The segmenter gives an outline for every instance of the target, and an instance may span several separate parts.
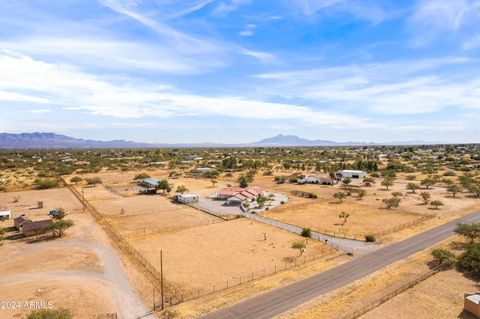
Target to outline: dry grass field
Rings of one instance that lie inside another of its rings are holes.
[[[477,292],[479,287],[478,283],[464,276],[463,274],[455,270],[444,271],[429,278],[410,289],[404,292],[369,312],[360,318],[365,319],[374,319],[378,318],[393,319],[422,318],[428,319],[447,318],[472,319],[475,317],[467,312],[463,312],[464,292]]]
[[[381,184],[381,179],[377,178],[375,184],[370,187],[361,187],[367,191],[366,196],[359,201],[354,194],[348,197],[341,203],[332,197],[335,192],[344,191],[340,185],[335,186],[283,184],[275,184],[272,177],[258,176],[253,184],[272,190],[283,192],[291,198],[286,205],[265,214],[266,216],[304,227],[339,233],[346,233],[352,235],[362,236],[369,233],[376,233],[407,223],[414,221],[423,216],[431,214],[436,214],[440,216],[447,216],[454,213],[479,204],[479,200],[459,193],[454,199],[444,187],[436,186],[432,188],[419,190],[414,194],[404,188],[408,182],[400,179],[387,191]],[[432,200],[436,199],[440,200],[445,204],[438,210],[434,210],[429,205],[425,205],[418,194],[422,191],[430,192]],[[393,192],[402,192],[400,207],[392,209],[386,209],[382,202],[383,199],[391,197]],[[299,190],[316,194],[318,199],[299,198],[290,193],[294,190]],[[346,224],[338,217],[341,212],[351,214]]]
[[[67,214],[72,213],[76,213],[82,211],[82,205],[68,189],[64,188],[56,188],[58,189],[38,190],[34,190],[15,192],[0,193],[0,209],[2,206],[12,211],[13,216],[17,217],[22,214],[29,216],[32,220],[48,218],[48,212],[53,209],[62,207]],[[38,201],[43,201],[43,208],[38,208]]]
[[[245,219],[239,219],[232,221],[178,231],[173,233],[152,235],[148,238],[134,242],[134,246],[140,251],[155,265],[159,265],[159,252],[163,249],[164,259],[164,268],[166,279],[182,290],[191,291],[196,291],[196,289],[210,290],[214,284],[217,288],[225,286],[228,279],[231,285],[239,283],[241,275],[243,281],[250,278],[252,271],[255,277],[262,275],[264,269],[273,270],[275,264],[279,269],[284,267],[285,263],[289,264],[294,262],[295,257],[299,256],[299,251],[291,248],[292,242],[302,237]],[[320,254],[323,244],[309,240],[306,256],[310,257],[314,254]],[[267,236],[267,240],[264,240],[264,232]]]

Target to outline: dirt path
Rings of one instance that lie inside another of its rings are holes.
[[[123,270],[120,260],[115,251],[111,248],[99,243],[90,242],[80,238],[72,238],[59,241],[38,243],[22,251],[22,254],[26,254],[31,250],[36,250],[51,247],[85,248],[95,252],[101,261],[103,266],[103,273],[99,273],[83,271],[48,272],[34,273],[30,273],[0,277],[0,283],[4,283],[22,281],[47,280],[58,277],[69,277],[91,279],[99,280],[106,283],[115,299],[115,303],[119,312],[120,318],[128,319],[140,317],[145,318],[156,318],[153,316],[144,316],[148,311],[145,307],[132,286]]]

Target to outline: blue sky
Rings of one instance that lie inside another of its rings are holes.
[[[0,0],[0,131],[11,132],[46,131],[93,139],[126,139],[150,142],[249,142],[279,133],[294,134],[307,138],[343,141],[374,141],[379,142],[414,140],[457,142],[480,142],[480,0],[280,0],[276,1],[262,0],[108,0],[20,1]]]

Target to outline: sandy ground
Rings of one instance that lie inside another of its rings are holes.
[[[76,213],[82,211],[82,205],[68,189],[64,188],[59,188],[55,189],[22,191],[16,192],[0,193],[0,207],[5,206],[7,209],[12,211],[13,218],[17,217],[22,214],[25,214],[33,220],[44,219],[48,218],[48,212],[53,209],[59,208],[63,208],[67,214],[72,213]],[[43,208],[38,208],[37,201],[43,201]],[[0,226],[2,225],[0,221]]]
[[[112,248],[105,234],[89,214],[78,212],[69,214],[68,218],[75,222],[75,226],[68,230],[64,238],[51,240],[47,237],[39,241],[33,241],[34,238],[6,239],[0,248],[2,276],[0,276],[0,300],[21,301],[36,301],[45,300],[52,301],[55,308],[67,308],[75,313],[75,318],[93,318],[97,313],[116,312],[123,318],[131,318],[137,315],[144,314],[148,311],[133,287],[146,292],[151,295],[151,287],[145,284],[145,280],[124,257],[118,257],[116,250]],[[68,190],[58,189],[46,191],[28,191],[20,193],[19,205],[27,206],[41,199],[61,204],[68,211],[79,204]],[[22,309],[0,310],[0,318],[20,318],[31,311],[22,307]],[[12,224],[11,220],[2,223],[2,228]],[[35,214],[46,216],[44,212],[35,209]],[[144,301],[148,297],[142,295]],[[14,233],[10,231],[7,236]]]
[[[193,291],[197,289],[212,290],[215,284],[217,289],[225,286],[228,279],[231,284],[238,283],[241,276],[243,281],[250,278],[253,271],[255,277],[261,276],[264,269],[271,271],[275,266],[284,268],[285,263],[292,263],[295,257],[299,255],[299,251],[291,248],[292,242],[302,237],[245,219],[240,219],[232,221],[189,229],[169,234],[162,234],[154,235],[147,239],[135,242],[134,245],[155,265],[159,265],[159,251],[163,249],[164,259],[164,271],[167,280],[182,290]],[[324,245],[317,242],[309,241],[306,255],[319,254]],[[264,241],[264,233],[268,235]]]

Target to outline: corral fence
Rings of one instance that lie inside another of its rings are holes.
[[[313,253],[309,255],[298,256],[290,261],[280,264],[276,264],[271,267],[236,277],[219,284],[213,284],[211,288],[207,289],[198,289],[190,291],[182,291],[169,283],[163,278],[165,308],[185,301],[192,300],[244,284],[263,277],[275,274],[278,272],[287,270],[315,260],[329,256],[334,256],[339,248],[324,245],[320,252]],[[146,257],[135,248],[125,237],[118,233],[110,223],[86,200],[83,197],[73,186],[66,184],[71,191],[83,204],[86,209],[92,214],[115,244],[145,270],[153,280],[150,280],[157,292],[161,291],[161,286],[162,278],[161,274],[153,264],[148,261]]]
[[[387,235],[418,225],[428,220],[432,219],[437,216],[434,214],[430,214],[421,217],[417,219],[410,222],[406,223],[387,229],[383,231],[377,232],[373,234],[374,236],[379,237]]]
[[[158,292],[161,290],[161,286],[162,278],[160,273],[155,266],[154,266],[137,250],[119,233],[115,229],[107,220],[103,218],[103,215],[98,212],[74,187],[65,183],[72,193],[81,201],[84,206],[92,215],[102,227],[107,234],[118,247],[134,260],[137,264],[141,266],[144,272],[146,272],[152,284]],[[163,284],[166,293],[164,295],[166,300],[171,303],[175,302],[179,303],[175,295],[177,289],[163,279]]]
[[[376,237],[380,237],[388,235],[402,230],[416,226],[422,223],[435,217],[435,215],[429,214],[431,215],[426,215],[412,221],[395,226],[382,231],[376,232],[370,234],[366,234],[360,235],[362,234],[349,233],[348,229],[339,229],[334,231],[318,227],[311,227],[312,230],[320,233],[334,237],[347,239],[358,240],[365,240],[365,235],[372,235]]]
[[[440,268],[436,268],[429,271],[418,276],[397,288],[393,290],[384,293],[382,297],[368,304],[364,305],[342,317],[337,317],[340,319],[356,319],[386,302],[403,292],[415,286],[419,283],[429,278],[438,272]]]
[[[181,293],[180,298],[182,302],[196,299],[245,284],[264,277],[276,274],[276,273],[294,268],[301,265],[323,258],[336,255],[339,252],[331,247],[324,245],[320,251],[309,255],[298,256],[282,263],[277,263],[270,267],[253,272],[246,273],[242,275],[233,277],[221,283],[215,283],[209,288],[197,289]]]
[[[143,230],[129,232],[128,234],[122,235],[127,239],[141,238],[141,237],[145,236],[159,233],[172,232],[176,231],[190,228],[203,226],[215,224],[223,222],[219,220],[212,220],[208,221],[193,223],[183,223],[178,225],[172,226],[161,227],[152,229],[148,229],[144,228]]]

